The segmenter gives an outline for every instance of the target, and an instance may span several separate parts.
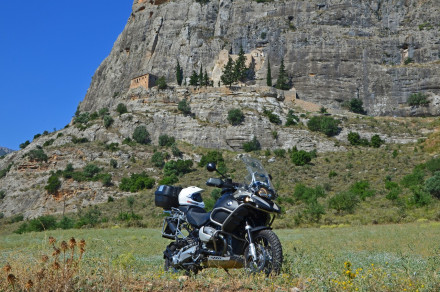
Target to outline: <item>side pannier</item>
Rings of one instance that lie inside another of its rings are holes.
[[[170,186],[166,185],[161,185],[156,189],[155,194],[155,205],[162,208],[166,210],[171,210],[172,207],[176,208],[179,206],[178,199],[179,194],[182,189],[181,187]]]

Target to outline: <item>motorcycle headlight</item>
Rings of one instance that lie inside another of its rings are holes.
[[[258,190],[257,194],[261,197],[270,199],[271,195],[270,191],[263,187],[262,187]]]

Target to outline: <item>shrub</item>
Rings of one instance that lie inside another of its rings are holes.
[[[18,214],[16,215],[11,218],[10,218],[9,222],[10,224],[20,222],[24,220],[24,216],[22,214]]]
[[[89,140],[88,139],[84,137],[80,138],[76,138],[78,137],[72,135],[71,138],[72,136],[72,143],[76,144],[80,144],[89,142]]]
[[[25,148],[30,144],[29,140],[25,141],[24,143],[22,143],[19,145],[20,149],[24,149]]]
[[[412,173],[407,175],[403,177],[400,183],[403,186],[407,188],[409,188],[417,186],[423,184],[424,182],[425,173],[421,167],[415,167]]]
[[[87,124],[89,122],[90,118],[89,113],[87,112],[85,112],[80,114],[76,117],[75,118],[73,123],[76,124]]]
[[[405,59],[404,62],[405,65],[408,65],[414,62],[414,59],[409,57]]]
[[[57,226],[62,229],[64,230],[73,228],[75,223],[74,219],[65,216],[58,222]]]
[[[366,114],[366,112],[363,108],[363,101],[359,99],[351,99],[349,102],[349,103],[348,107],[351,112],[361,114]]]
[[[268,117],[269,121],[274,124],[280,125],[281,123],[281,118],[280,120],[279,116],[264,108],[263,110],[263,114],[267,117]]]
[[[360,133],[354,132],[350,132],[347,137],[347,138],[351,145],[355,145],[353,146],[360,145],[361,143],[361,138],[359,134]]]
[[[158,89],[163,90],[167,88],[167,85],[166,80],[164,76],[163,76],[159,78],[158,77],[157,83]]]
[[[407,102],[410,106],[414,106],[425,105],[429,104],[429,100],[427,99],[427,95],[424,94],[419,92],[420,93],[414,93],[410,95],[407,101]]]
[[[106,143],[105,148],[108,150],[112,152],[118,151],[119,149],[119,143],[109,143],[111,144],[107,144]]]
[[[321,132],[330,137],[336,135],[339,131],[338,124],[339,126],[339,121],[334,119],[333,117],[325,116],[314,116],[309,120],[307,124],[308,128],[312,131],[317,131]]]
[[[100,169],[97,165],[90,163],[86,165],[83,170],[83,173],[85,177],[90,179],[92,178],[101,171],[101,167]]]
[[[5,168],[1,170],[0,171],[0,179],[6,176],[6,175],[10,170],[13,165],[13,163],[10,164]]]
[[[120,115],[121,115],[128,112],[126,105],[122,103],[119,103],[117,106],[116,110],[119,114]]]
[[[279,157],[284,158],[286,153],[286,150],[282,149],[276,149],[274,150],[273,151],[274,155],[277,157]]]
[[[379,148],[382,144],[384,144],[385,141],[381,139],[379,135],[376,134],[371,137],[371,141],[370,145],[375,148]]]
[[[0,219],[3,219],[4,217],[4,213],[2,212],[0,212]]]
[[[206,167],[206,165],[210,162],[212,162],[216,163],[217,169],[222,173],[226,173],[227,171],[226,163],[225,162],[221,151],[217,151],[213,150],[215,151],[209,151],[207,154],[203,155],[198,165],[201,167]]]
[[[191,115],[191,109],[186,99],[182,99],[178,104],[178,110],[182,112],[185,116]]]
[[[131,146],[135,146],[136,144],[137,143],[130,138],[128,137],[123,140],[122,144]]]
[[[114,201],[114,198],[112,196],[108,196],[107,202],[109,203]]]
[[[371,197],[375,195],[375,191],[370,189],[370,185],[368,181],[364,180],[360,181],[358,181],[353,184],[350,188],[350,192],[358,196],[361,200],[365,200],[367,197]]]
[[[228,116],[227,118],[230,124],[235,126],[238,125],[242,124],[245,118],[244,114],[243,113],[240,109],[232,109],[228,111]]]
[[[325,213],[324,206],[320,205],[316,199],[315,201],[309,202],[304,212],[308,217],[311,221],[318,222]]]
[[[332,169],[329,173],[328,177],[331,178],[338,176],[336,175],[338,174],[334,171]]]
[[[425,187],[426,191],[430,193],[432,195],[438,198],[440,198],[440,172],[436,172],[436,174],[430,178],[425,181]]]
[[[27,153],[27,155],[31,161],[35,161],[40,162],[44,161],[47,162],[48,158],[48,157],[44,152],[42,149],[33,149]]]
[[[152,157],[151,160],[151,161],[155,167],[162,168],[165,164],[165,160],[166,154],[165,154],[161,152],[155,152]]]
[[[182,157],[183,154],[177,146],[178,145],[174,144],[171,146],[171,150],[174,157]]]
[[[164,166],[164,175],[166,176],[170,176],[174,175],[178,177],[183,175],[192,171],[193,161],[191,160],[180,160],[180,159],[176,161],[171,161],[167,162]]]
[[[0,190],[0,200],[4,199],[6,195],[6,192],[4,190]]]
[[[162,185],[173,185],[178,182],[178,177],[175,175],[173,174],[169,176],[164,176],[162,180],[159,181],[159,184]]]
[[[421,187],[419,186],[417,186],[412,188],[413,195],[411,199],[411,203],[418,207],[426,206],[430,204],[432,200],[432,196]]]
[[[438,158],[434,158],[426,162],[425,165],[426,169],[427,169],[433,173],[440,171],[440,157]]]
[[[145,172],[143,172],[139,174],[132,174],[130,178],[122,178],[121,182],[119,186],[119,189],[123,191],[137,192],[137,191],[145,189],[150,189],[154,186],[155,182],[155,180],[154,179],[149,177]]]
[[[290,149],[290,156],[291,160],[294,164],[298,166],[302,166],[309,163],[312,159],[312,158],[316,157],[316,150],[314,150],[310,152],[308,152],[304,150],[299,150],[299,152],[295,146],[291,151]]]
[[[45,141],[43,145],[43,147],[46,147],[52,145],[54,143],[55,139],[50,139],[46,141]]]
[[[104,117],[108,115],[109,115],[109,109],[107,108],[104,108],[100,109],[98,113],[100,115],[98,116]]]
[[[326,195],[325,191],[321,186],[317,186],[314,188],[307,187],[303,184],[300,183],[295,186],[293,196],[296,200],[301,201],[305,203],[316,201],[317,199],[322,197],[326,197]]]
[[[298,118],[294,113],[293,110],[289,110],[286,120],[285,126],[289,126],[298,124],[299,120],[299,116]]]
[[[110,166],[113,168],[117,168],[118,164],[116,160],[115,159],[111,159],[110,162]]]
[[[109,187],[113,185],[112,180],[112,178],[111,174],[107,173],[105,173],[100,175],[99,174],[99,179],[100,179],[104,187]]]
[[[56,229],[57,225],[57,223],[55,217],[48,215],[46,216],[42,216],[31,220],[27,223],[23,223],[14,233],[23,234],[21,233],[32,232],[39,232],[47,230],[51,230]]]
[[[61,186],[61,182],[56,174],[52,174],[49,178],[48,180],[48,184],[45,187],[49,194],[55,194]]]
[[[145,126],[139,126],[134,130],[132,138],[138,143],[143,144],[148,144],[151,142],[150,137],[150,135]]]
[[[95,207],[88,210],[84,215],[80,216],[78,220],[75,224],[74,227],[76,228],[80,228],[84,226],[88,226],[93,227],[95,226],[99,223],[99,219],[101,215],[101,213],[97,206],[95,206]]]
[[[113,124],[114,120],[110,115],[105,115],[103,118],[103,123],[106,129],[107,128],[108,128]]]
[[[255,136],[254,136],[252,140],[243,144],[243,148],[245,152],[249,152],[261,150],[261,146],[260,143]]]
[[[175,138],[171,136],[164,134],[159,136],[159,145],[162,146],[168,146],[166,147],[172,146],[175,142]]]
[[[33,140],[37,139],[37,138],[41,137],[41,134],[39,133],[35,135],[34,134]]]
[[[329,199],[328,204],[329,208],[336,210],[339,214],[341,211],[345,211],[349,213],[353,213],[354,209],[359,202],[357,195],[349,191],[338,193],[336,195]]]

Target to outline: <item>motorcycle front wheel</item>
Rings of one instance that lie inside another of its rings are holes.
[[[283,259],[282,246],[276,234],[271,230],[263,230],[256,232],[253,236],[253,241],[255,245],[257,258],[256,262],[253,259],[248,246],[245,250],[245,268],[251,273],[256,273],[263,272],[267,275],[272,274],[279,274],[282,264]]]

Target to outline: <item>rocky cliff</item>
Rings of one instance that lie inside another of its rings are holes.
[[[0,156],[2,156],[10,153],[14,151],[14,150],[9,149],[5,147],[0,147]]]
[[[194,0],[154,1],[134,0],[132,13],[124,30],[115,43],[112,51],[98,69],[93,77],[89,91],[80,106],[81,111],[91,111],[118,103],[118,96],[128,91],[131,78],[147,73],[165,77],[170,81],[174,79],[177,60],[183,68],[186,78],[203,65],[212,79],[219,78],[216,66],[223,50],[237,55],[241,45],[247,54],[258,49],[263,57],[261,67],[256,73],[256,83],[264,86],[269,59],[275,79],[280,62],[283,58],[292,83],[301,99],[316,102],[335,109],[340,108],[342,102],[354,98],[361,98],[369,115],[396,115],[439,114],[440,94],[440,44],[439,40],[440,18],[440,6],[438,0],[276,0],[263,3],[247,0],[211,0],[206,4],[200,4]],[[406,103],[410,94],[420,92],[428,95],[431,102],[429,107],[408,107]]]

